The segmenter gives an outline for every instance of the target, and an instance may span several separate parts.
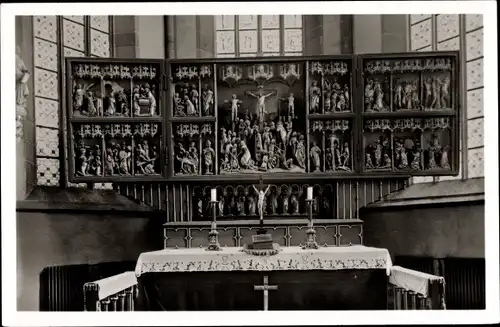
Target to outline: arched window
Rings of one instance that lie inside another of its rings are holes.
[[[302,15],[220,15],[216,17],[216,47],[217,57],[221,58],[242,57],[269,56],[291,56],[302,55],[303,51],[303,19]]]

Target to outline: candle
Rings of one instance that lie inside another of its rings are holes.
[[[216,189],[211,189],[211,201],[218,201],[216,200],[217,194],[217,193]]]
[[[307,200],[312,200],[313,198],[313,189],[312,187],[308,187],[307,190]]]

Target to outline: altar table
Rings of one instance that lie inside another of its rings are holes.
[[[220,251],[208,251],[203,248],[187,249],[167,249],[141,254],[136,265],[136,273],[139,283],[139,296],[136,309],[143,310],[263,310],[263,291],[255,291],[254,286],[262,285],[265,276],[270,284],[280,288],[269,292],[269,310],[365,310],[386,309],[387,279],[392,264],[388,250],[361,246],[348,247],[323,247],[317,250],[306,250],[296,247],[284,247],[279,254],[271,256],[255,256],[244,253],[241,248],[224,248]]]

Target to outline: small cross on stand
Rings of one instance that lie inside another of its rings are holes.
[[[268,301],[269,295],[268,291],[271,290],[278,290],[278,286],[276,285],[269,285],[269,280],[268,276],[264,276],[264,278],[263,285],[254,285],[254,290],[259,291],[263,291],[264,309],[262,310],[267,311],[268,311]]]

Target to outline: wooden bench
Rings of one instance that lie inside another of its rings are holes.
[[[445,282],[444,277],[437,276],[397,266],[393,266],[390,271],[390,275],[388,281],[388,309],[399,310],[446,310],[445,295]]]
[[[134,311],[136,298],[138,294],[137,279],[134,271],[130,271],[96,281],[87,283],[84,284],[84,311]]]

